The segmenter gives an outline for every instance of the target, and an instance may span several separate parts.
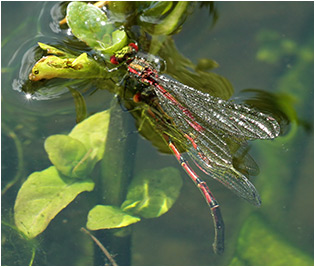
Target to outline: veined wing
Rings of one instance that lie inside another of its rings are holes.
[[[259,206],[261,205],[260,197],[256,189],[246,176],[237,170],[236,168],[244,169],[243,171],[251,174],[255,174],[258,172],[256,164],[248,154],[244,155],[244,159],[240,159],[239,166],[235,167],[234,158],[242,157],[237,152],[237,154],[230,154],[228,145],[223,141],[220,143],[214,139],[211,148],[209,145],[211,139],[202,138],[200,136],[195,139],[196,146],[195,148],[191,145],[188,150],[188,154],[195,163],[202,171],[223,184],[225,186],[239,196],[254,205]],[[225,151],[227,154],[219,153]],[[242,162],[245,166],[241,166]],[[193,133],[196,130],[192,129]],[[217,147],[214,146],[215,143]]]
[[[233,155],[237,153],[236,151],[232,152],[229,147],[222,134],[218,134],[218,130],[211,125],[207,128],[201,128],[199,132],[191,121],[196,120],[196,124],[202,124],[200,117],[193,118],[185,113],[183,111],[182,102],[178,105],[168,98],[160,91],[153,87],[157,95],[160,104],[165,113],[172,118],[173,122],[182,135],[186,137],[186,145],[189,155],[200,169],[223,184],[239,196],[247,200],[254,205],[260,205],[260,198],[258,193],[255,188],[246,177],[234,168],[233,163]]]
[[[220,182],[239,196],[252,204],[256,206],[260,206],[261,204],[261,200],[259,194],[253,184],[242,174],[233,168],[231,169],[227,169],[216,168],[212,169],[212,173],[209,175],[211,176]]]
[[[249,139],[272,139],[278,136],[280,132],[280,127],[278,123],[274,118],[255,109],[241,104],[236,104],[230,101],[226,101],[195,89],[161,75],[157,79],[158,83],[171,93],[180,104],[188,108],[203,124],[211,125],[215,128],[222,131],[227,135],[232,135]]]

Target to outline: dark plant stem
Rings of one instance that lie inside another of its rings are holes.
[[[98,191],[99,191],[99,202],[106,205],[118,206],[119,207],[125,199],[129,182],[132,177],[133,173],[137,135],[130,133],[134,128],[134,120],[132,120],[130,113],[122,111],[121,107],[117,103],[111,110],[111,116],[105,151],[103,159],[101,162],[101,178]],[[131,233],[122,237],[115,236],[115,230],[100,230],[95,234],[100,241],[114,256],[116,262],[120,265],[131,265]],[[104,265],[104,258],[100,254],[96,254],[95,265]],[[98,248],[96,252],[100,252]]]

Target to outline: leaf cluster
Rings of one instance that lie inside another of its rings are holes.
[[[102,159],[105,147],[109,124],[110,114],[108,110],[96,114],[76,125],[68,135],[54,135],[47,138],[45,142],[45,149],[53,165],[44,170],[32,173],[23,184],[18,193],[14,210],[15,225],[27,238],[32,239],[45,230],[48,225],[60,211],[69,205],[81,192],[94,190],[95,182],[90,178],[96,163]],[[97,205],[88,213],[87,228],[91,230],[119,228],[141,221],[140,217],[149,218],[159,217],[170,209],[180,193],[182,182],[178,169],[167,168],[159,171],[146,170],[136,176],[130,184],[126,198],[121,207]]]

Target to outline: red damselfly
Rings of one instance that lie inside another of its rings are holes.
[[[215,228],[215,237],[213,247],[214,251],[219,254],[224,251],[224,224],[218,203],[205,182],[192,169],[181,150],[186,152],[193,161],[203,172],[219,181],[238,195],[256,206],[260,206],[261,202],[257,191],[246,175],[256,173],[257,168],[255,163],[247,153],[246,147],[247,140],[262,139],[272,139],[278,136],[280,132],[279,123],[270,115],[261,112],[244,104],[238,104],[215,97],[197,90],[160,74],[157,70],[157,59],[152,55],[139,52],[136,44],[132,43],[118,52],[110,58],[113,64],[125,64],[130,75],[136,79],[143,87],[134,96],[134,101],[148,104],[147,112],[152,119],[152,123],[157,131],[165,141],[183,168],[201,192],[210,208]],[[242,161],[235,160],[242,157]],[[181,148],[175,144],[181,144]]]

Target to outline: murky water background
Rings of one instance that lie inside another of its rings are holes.
[[[314,96],[313,79],[313,2],[217,2],[218,20],[213,29],[207,8],[197,9],[186,21],[181,32],[173,37],[179,51],[194,62],[201,58],[211,58],[221,65],[214,71],[229,79],[235,89],[234,97],[240,97],[242,88],[255,88],[291,96],[299,119],[299,124],[292,125],[289,134],[274,141],[252,142],[252,153],[262,172],[253,181],[261,195],[263,203],[260,209],[253,207],[213,180],[208,180],[209,186],[220,203],[226,227],[226,252],[221,256],[215,256],[211,249],[213,238],[213,226],[209,210],[200,194],[185,173],[181,171],[184,183],[180,197],[169,212],[157,219],[144,220],[133,226],[132,247],[132,265],[291,265],[289,256],[297,255],[298,265],[312,264],[314,248],[313,181],[314,158],[313,149],[313,102]],[[2,68],[2,190],[13,180],[13,186],[2,195],[2,221],[12,223],[13,204],[19,187],[31,172],[44,169],[50,164],[43,147],[44,140],[51,134],[66,133],[75,125],[75,114],[73,100],[69,96],[47,101],[29,101],[19,92],[13,90],[12,85],[14,79],[18,78],[22,59],[25,53],[39,41],[48,43],[59,36],[52,19],[56,14],[56,2],[1,2],[2,20],[2,54],[1,58]],[[38,249],[34,264],[45,265],[93,265],[93,243],[78,230],[85,225],[86,214],[93,204],[84,201],[87,195],[82,194],[72,205],[60,213],[38,239]],[[178,165],[173,156],[160,154],[147,140],[138,137],[135,170],[146,167],[159,168]],[[113,97],[112,93],[98,92],[87,99],[88,106],[95,111],[106,109]],[[20,252],[12,260],[2,253],[2,264],[28,264],[28,257],[23,242],[20,247],[12,251]],[[278,41],[267,43],[262,37],[264,31],[279,33]],[[269,62],[263,56],[267,47],[270,60],[275,53],[275,61]],[[6,241],[2,241],[4,249],[10,241],[16,239],[13,235],[8,238],[5,233]],[[288,52],[279,44],[290,39]],[[276,245],[275,239],[282,243]]]

